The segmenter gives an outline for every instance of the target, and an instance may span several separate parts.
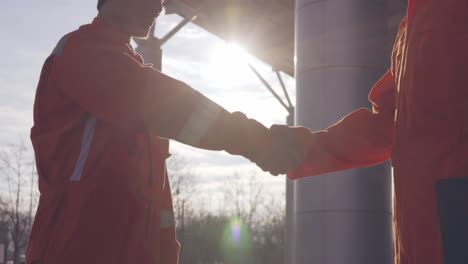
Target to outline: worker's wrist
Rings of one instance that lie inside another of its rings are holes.
[[[228,130],[226,140],[227,144],[225,150],[232,154],[241,155],[250,160],[257,163],[264,159],[267,155],[267,153],[271,144],[271,138],[269,129],[264,126],[256,120],[247,118],[243,113],[236,112],[229,115],[229,116],[225,121],[225,127]]]

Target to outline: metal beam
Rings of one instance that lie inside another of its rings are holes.
[[[195,20],[197,17],[195,14],[193,17],[189,18],[185,18],[168,33],[162,38],[160,40],[160,45],[162,46],[186,25],[191,22]]]
[[[288,112],[288,114],[291,110],[291,108],[286,105],[282,99],[280,97],[273,89],[271,86],[261,75],[252,65],[253,64],[248,63],[248,65],[250,68],[260,80],[264,85],[271,93],[277,100]]]
[[[277,77],[280,83],[282,89],[284,93],[286,99],[290,108],[290,109],[294,107],[291,101],[288,93],[282,78],[281,75],[280,71],[276,70],[275,70]]]

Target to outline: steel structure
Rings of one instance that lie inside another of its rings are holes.
[[[167,14],[177,14],[185,18],[197,16],[194,23],[212,33],[223,39],[241,44],[244,49],[258,58],[270,65],[275,69],[286,73],[292,77],[294,73],[294,1],[286,0],[166,0],[164,4],[165,8]]]
[[[392,40],[406,7],[406,0],[243,0],[165,0],[166,14],[177,14],[225,40],[239,43],[251,54],[270,65],[276,73],[280,71],[297,78],[297,98],[296,123],[315,129],[321,129],[337,120],[344,114],[360,106],[367,106],[367,94],[372,84],[389,65]],[[391,198],[389,166],[385,165],[369,169],[354,170],[302,180],[295,183],[287,182],[287,215],[285,264],[305,264],[314,263],[335,264],[348,263],[353,264],[392,263],[391,236]]]

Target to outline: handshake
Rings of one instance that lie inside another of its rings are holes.
[[[285,174],[299,167],[306,157],[310,144],[310,130],[304,127],[290,127],[283,125],[273,125],[267,132],[266,140],[262,140],[258,142],[253,142],[252,147],[257,146],[254,157],[250,158],[250,160],[258,165],[263,170],[275,176],[282,174]],[[258,144],[264,144],[263,146]]]
[[[231,154],[243,156],[255,163],[264,171],[268,172],[275,176],[287,173],[298,168],[304,160],[310,146],[311,136],[311,131],[303,127],[290,127],[283,125],[273,125],[269,129],[254,119],[250,119],[240,112],[235,112],[225,114],[210,131],[201,147],[214,150],[224,150]]]
[[[303,127],[290,127],[283,125],[273,125],[269,129],[257,121],[246,117],[243,113],[239,112],[230,113],[226,111],[219,116],[216,122],[209,128],[200,141],[197,140],[195,144],[185,140],[178,139],[179,142],[185,143],[195,147],[211,150],[223,150],[233,155],[240,155],[245,157],[256,164],[263,170],[276,176],[281,174],[285,174],[298,168],[304,160],[310,146],[311,136],[311,131]]]

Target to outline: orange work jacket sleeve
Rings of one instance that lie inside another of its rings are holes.
[[[373,110],[361,108],[351,113],[335,124],[324,130],[315,132],[309,137],[310,149],[304,162],[299,168],[288,175],[289,179],[297,179],[303,177],[312,176],[335,171],[378,164],[390,158],[393,135],[395,108],[395,93],[393,76],[389,70],[375,85],[369,95],[369,99],[373,106]]]
[[[61,54],[56,57],[55,66],[58,88],[62,90],[64,94],[98,119],[124,127],[131,127],[136,124],[143,124],[149,128],[158,124],[165,127],[171,127],[169,131],[179,131],[183,126],[185,121],[194,107],[201,95],[187,85],[137,61],[130,47],[120,43],[117,45],[106,39],[99,40],[99,36],[81,36],[72,35],[67,39]]]
[[[63,94],[98,119],[126,129],[131,129],[143,125],[157,136],[172,139],[196,147],[212,150],[224,150],[232,154],[244,156],[254,161],[259,151],[254,146],[268,145],[268,131],[266,127],[240,113],[230,113],[186,84],[160,72],[138,60],[139,57],[128,44],[121,41],[116,41],[108,36],[104,37],[92,32],[85,32],[80,34],[72,34],[64,38],[58,46],[61,51],[56,52],[54,70],[58,73],[56,82]]]

